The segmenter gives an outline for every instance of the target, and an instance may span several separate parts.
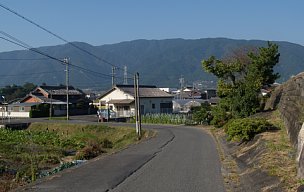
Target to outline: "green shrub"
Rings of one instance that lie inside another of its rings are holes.
[[[211,119],[212,121],[212,116],[210,110],[211,112],[211,106],[207,103],[202,103],[200,107],[196,107],[192,108],[193,114],[193,120],[198,124],[200,124],[205,123],[210,124]]]
[[[211,112],[212,116],[213,120],[212,118],[211,124],[218,128],[221,127],[223,127],[229,120],[230,118],[231,120],[231,114],[227,113],[225,109],[222,107],[218,105],[218,106],[213,107]]]
[[[265,120],[267,119],[257,118],[244,118],[242,119],[234,119],[229,121],[225,126],[225,132],[227,133],[228,137],[229,140],[238,141],[248,141],[254,138],[255,135],[259,133],[264,132],[274,126],[270,123]]]
[[[49,104],[39,104],[39,105],[32,107],[34,108],[30,110],[30,117],[33,118],[44,117],[48,117],[49,115]]]

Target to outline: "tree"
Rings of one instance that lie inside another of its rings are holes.
[[[202,103],[200,107],[197,107],[193,108],[193,120],[199,124],[205,123],[209,124],[212,119],[211,114],[210,115],[211,108],[210,104],[206,103]]]
[[[202,61],[203,68],[207,71],[218,77],[218,95],[222,98],[218,107],[217,110],[221,110],[230,114],[234,117],[246,117],[255,113],[259,108],[260,103],[259,99],[260,89],[274,83],[279,76],[279,73],[274,73],[273,68],[279,61],[278,45],[268,42],[268,47],[261,47],[257,49],[250,49],[252,50],[245,49],[236,51],[230,56],[221,60],[217,59],[213,56],[206,60]]]
[[[0,94],[5,96],[6,101],[12,101],[16,99],[19,99],[25,96],[37,86],[31,83],[26,83],[22,86],[12,85],[8,85],[1,89],[0,90]]]
[[[277,73],[274,73],[273,67],[279,62],[280,53],[279,55],[278,50],[278,45],[268,42],[268,47],[266,48],[263,47],[259,48],[259,53],[257,54],[249,53],[248,56],[250,57],[251,61],[251,65],[249,65],[249,69],[247,70],[251,73],[248,73],[247,77],[247,81],[254,81],[263,87],[268,86],[275,82],[275,80],[279,78],[281,76]]]

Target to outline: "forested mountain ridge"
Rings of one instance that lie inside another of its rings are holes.
[[[267,41],[251,40],[237,40],[222,38],[206,38],[202,39],[191,40],[179,39],[153,40],[137,40],[106,45],[98,46],[93,46],[85,43],[75,42],[76,45],[123,69],[126,64],[129,73],[140,72],[140,82],[143,84],[152,84],[163,87],[179,87],[179,79],[182,75],[190,85],[192,81],[201,80],[216,80],[213,76],[204,72],[201,66],[201,60],[213,55],[220,59],[225,56],[235,49],[241,47],[250,47],[267,46]],[[0,76],[1,81],[0,86],[4,86],[10,84],[15,84],[22,85],[26,82],[32,82],[39,85],[43,83],[57,85],[65,83],[65,66],[55,61],[48,59],[41,59],[45,57],[30,51],[26,50],[24,51],[13,51],[0,53],[0,65],[1,69]],[[85,53],[69,44],[37,48],[39,50],[57,58],[61,58],[69,57],[72,64],[98,73],[88,72],[82,69],[71,67],[70,78],[70,83],[76,87],[81,88],[94,88],[105,89],[111,87],[111,65],[101,61]],[[281,76],[279,82],[286,81],[291,76],[303,71],[304,67],[304,47],[300,45],[287,42],[276,42],[279,46],[279,51],[281,55],[279,64],[275,68],[276,72],[279,72]],[[116,70],[116,83],[123,83],[123,70]],[[130,85],[133,81],[129,79]]]

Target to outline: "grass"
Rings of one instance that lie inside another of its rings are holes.
[[[128,128],[115,128],[102,125],[80,125],[60,123],[33,123],[27,130],[17,131],[8,130],[4,129],[0,129],[0,191],[7,191],[19,185],[25,184],[32,181],[35,181],[39,174],[46,170],[49,170],[68,160],[79,159],[91,159],[103,153],[109,153],[123,148],[137,141],[137,137],[134,129]]]
[[[295,156],[296,152],[289,139],[283,120],[281,119],[279,111],[274,111],[267,113],[261,113],[254,116],[257,117],[262,117],[267,119],[271,123],[275,125],[278,129],[259,134],[259,138],[255,142],[244,143],[233,150],[233,157],[239,158],[244,155],[250,157],[245,172],[240,173],[238,166],[234,158],[231,158],[231,154],[224,154],[222,143],[217,140],[220,138],[225,138],[225,132],[221,129],[212,129],[212,132],[217,141],[220,154],[221,161],[224,169],[223,176],[226,186],[227,191],[234,191],[234,187],[238,187],[241,176],[257,169],[263,172],[267,172],[268,174],[279,178],[284,191],[291,192],[296,191],[299,185],[303,184],[304,180],[298,180],[297,175]],[[261,150],[261,153],[253,154],[254,152]],[[269,190],[273,186],[268,186]]]
[[[297,177],[297,173],[295,159],[296,152],[290,141],[283,121],[280,117],[279,111],[275,111],[269,116],[268,120],[280,129],[276,132],[269,132],[263,134],[263,138],[266,142],[266,146],[267,150],[263,155],[261,159],[261,164],[262,168],[267,170],[270,175],[276,176],[280,178],[283,184],[286,191],[295,191],[300,184],[300,182]]]

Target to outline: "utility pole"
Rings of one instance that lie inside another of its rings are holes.
[[[127,72],[127,66],[124,66],[124,80],[123,84],[126,85],[128,85],[128,81]]]
[[[50,90],[50,99],[51,99],[50,103],[49,116],[50,120],[52,117],[52,107],[53,109],[52,104],[52,93]]]
[[[138,136],[138,139],[142,138],[141,137],[141,119],[140,104],[139,87],[139,73],[136,73],[134,76],[134,87],[135,99],[134,97],[135,103],[135,114],[136,128],[136,132]]]
[[[137,100],[138,110],[138,124],[139,122],[138,131],[138,137],[141,138],[141,109],[140,100],[139,85],[139,73],[136,73],[137,77],[136,81],[138,82],[136,82],[137,88],[136,86],[137,90],[137,99],[138,101]]]
[[[117,68],[113,66],[112,69],[112,75],[111,73],[112,77],[112,87],[114,87],[115,83],[115,71]]]
[[[137,74],[135,74],[134,77],[134,94],[135,110],[135,125],[137,136],[138,134],[138,110],[137,95]]]
[[[67,102],[66,106],[67,110],[67,114],[66,119],[67,117],[67,123],[69,119],[69,58],[64,58],[64,62],[66,65],[66,102]]]

